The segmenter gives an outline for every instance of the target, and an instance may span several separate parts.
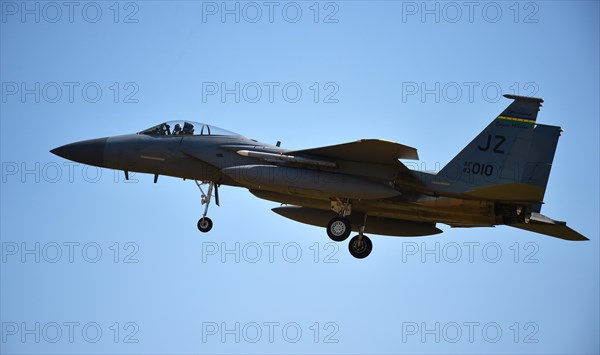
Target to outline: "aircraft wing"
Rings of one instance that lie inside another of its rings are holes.
[[[287,154],[298,156],[313,156],[339,160],[391,165],[396,165],[399,163],[398,159],[405,159],[418,160],[417,150],[412,147],[389,141],[374,139],[363,139],[358,141],[335,145],[302,150],[288,151]]]

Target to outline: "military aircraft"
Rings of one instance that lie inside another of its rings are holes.
[[[399,160],[418,160],[417,149],[385,140],[363,139],[348,143],[301,150],[285,150],[279,144],[269,145],[211,125],[187,121],[166,122],[137,133],[82,141],[58,147],[50,152],[67,159],[100,167],[123,170],[127,180],[130,172],[154,173],[154,183],[162,175],[194,180],[200,190],[204,211],[196,226],[202,232],[209,232],[214,224],[206,214],[212,200],[219,206],[218,186],[223,185],[243,187],[259,198],[281,203],[280,207],[272,208],[275,213],[302,223],[325,227],[330,238],[339,242],[348,238],[352,230],[359,233],[349,241],[349,251],[355,258],[364,258],[372,252],[372,242],[364,233],[408,237],[432,235],[443,232],[435,224],[442,223],[454,227],[491,227],[505,225],[568,240],[588,240],[584,236],[568,227],[565,222],[554,220],[540,213],[561,127],[535,123],[543,99],[506,94],[505,98],[515,100],[438,173],[410,169]]]

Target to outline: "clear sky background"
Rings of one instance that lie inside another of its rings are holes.
[[[1,104],[1,240],[0,287],[1,353],[120,353],[225,353],[390,353],[505,353],[534,354],[599,353],[599,313],[599,6],[597,1],[479,2],[438,2],[362,1],[274,3],[167,1],[111,2],[1,2],[0,46]],[[569,242],[507,227],[455,230],[441,224],[442,235],[409,239],[373,236],[374,250],[365,261],[349,256],[346,243],[331,243],[323,229],[289,221],[269,211],[278,204],[257,199],[243,189],[226,187],[220,189],[221,207],[211,206],[209,214],[215,224],[210,234],[200,234],[195,225],[202,212],[199,193],[192,182],[162,176],[155,186],[150,175],[136,174],[125,184],[122,173],[71,164],[49,153],[52,148],[83,139],[137,132],[163,121],[185,119],[210,123],[274,145],[279,139],[285,148],[300,149],[369,138],[388,139],[418,148],[421,169],[436,170],[445,164],[510,103],[500,93],[531,95],[546,99],[537,122],[563,126],[542,212],[569,225],[591,239],[587,242]]]

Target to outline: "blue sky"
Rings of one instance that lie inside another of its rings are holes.
[[[509,2],[403,2],[397,1],[301,2],[41,2],[1,1],[0,37],[1,216],[0,353],[141,353],[361,353],[480,353],[598,353],[599,313],[599,123],[599,4],[593,1]],[[299,149],[369,138],[383,138],[418,148],[421,169],[438,170],[510,103],[499,93],[534,95],[546,99],[537,122],[560,125],[565,131],[560,138],[542,212],[569,225],[591,239],[585,243],[568,242],[502,226],[492,229],[452,229],[441,224],[443,235],[408,239],[373,236],[374,250],[367,260],[352,259],[345,243],[331,243],[322,229],[291,222],[269,211],[278,204],[257,199],[243,189],[222,187],[221,207],[211,206],[209,214],[216,225],[208,235],[200,235],[195,226],[202,210],[194,182],[162,177],[155,186],[150,175],[136,174],[125,184],[122,173],[70,164],[47,151],[73,141],[140,131],[165,120],[184,119],[207,122],[271,144],[279,140],[285,148]]]

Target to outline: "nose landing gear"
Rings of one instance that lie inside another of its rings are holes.
[[[198,221],[197,225],[198,229],[202,232],[205,233],[211,230],[213,225],[213,223],[211,219],[207,217],[203,217]]]
[[[212,199],[214,190],[215,203],[218,207],[219,205],[218,185],[211,181],[206,181],[198,182],[198,180],[194,180],[201,193],[201,201],[202,205],[205,205],[204,211],[202,215],[197,224],[199,231],[205,233],[210,231],[213,227],[213,223],[211,219],[207,217],[208,208]],[[204,185],[209,185],[206,194],[202,187]]]

